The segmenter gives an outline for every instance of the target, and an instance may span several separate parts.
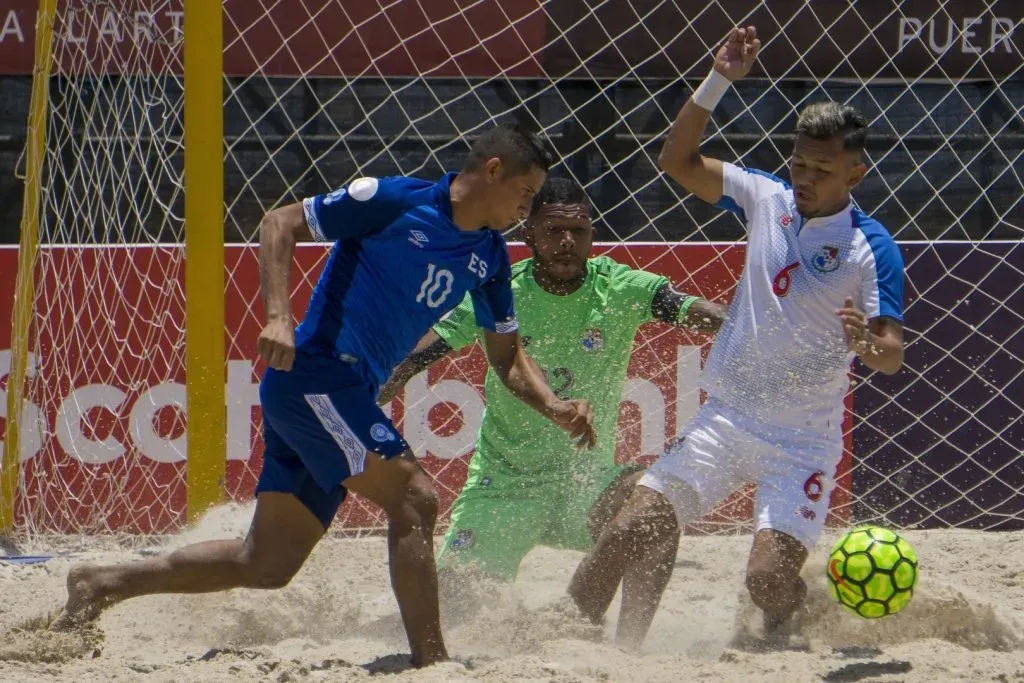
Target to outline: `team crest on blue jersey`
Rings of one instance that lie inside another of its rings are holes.
[[[812,262],[813,267],[820,272],[831,272],[837,269],[840,263],[839,256],[839,248],[826,245],[821,248],[818,254],[813,257]]]
[[[450,544],[453,550],[461,550],[471,547],[473,543],[473,530],[465,529],[457,532]]]
[[[395,434],[382,423],[374,423],[370,429],[370,435],[377,442],[382,443],[395,440],[396,438]]]
[[[582,346],[585,351],[597,351],[603,348],[604,342],[601,330],[597,328],[590,328],[585,331],[581,341]]]
[[[347,188],[342,188],[333,191],[329,193],[324,197],[323,201],[324,205],[329,205],[335,202],[340,200],[344,197],[347,192]]]

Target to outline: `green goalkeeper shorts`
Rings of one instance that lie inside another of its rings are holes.
[[[536,482],[527,477],[502,477],[500,481],[484,476],[467,483],[453,505],[450,526],[438,555],[438,568],[470,567],[495,578],[512,580],[516,577],[520,564],[529,551],[538,545],[584,551],[593,546],[588,525],[589,513],[595,501],[624,469],[617,467],[596,473],[584,482],[576,480],[561,482]]]

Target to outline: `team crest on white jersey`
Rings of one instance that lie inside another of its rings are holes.
[[[835,270],[840,266],[839,253],[839,248],[827,245],[822,247],[812,260],[813,267],[820,272],[827,273]]]

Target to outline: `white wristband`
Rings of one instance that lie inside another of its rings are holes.
[[[716,70],[712,70],[711,72],[693,93],[692,98],[695,104],[708,111],[713,111],[716,106],[727,90],[731,87],[732,83],[730,80]]]

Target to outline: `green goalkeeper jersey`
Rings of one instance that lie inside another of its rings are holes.
[[[586,279],[580,288],[567,296],[552,295],[534,281],[532,258],[513,265],[512,287],[520,332],[528,353],[542,369],[552,390],[562,399],[588,399],[593,408],[598,441],[594,450],[578,452],[567,434],[511,394],[490,368],[485,379],[486,406],[474,455],[469,466],[469,484],[487,478],[486,487],[516,486],[513,480],[524,475],[536,483],[564,481],[567,475],[576,477],[614,467],[617,418],[632,347],[638,327],[652,319],[652,301],[656,292],[669,282],[666,277],[632,269],[605,256],[588,259]],[[468,297],[433,328],[454,350],[473,344],[482,334],[475,321],[471,301]]]

